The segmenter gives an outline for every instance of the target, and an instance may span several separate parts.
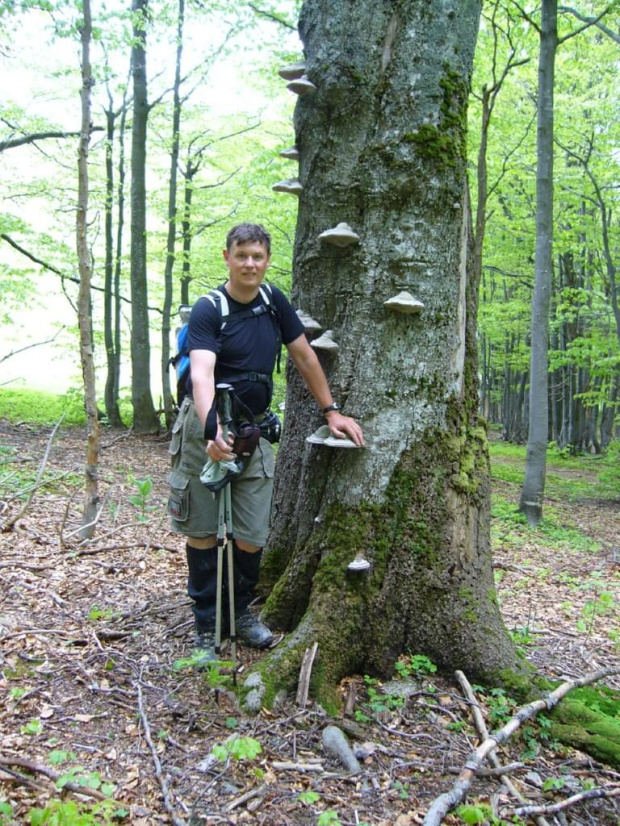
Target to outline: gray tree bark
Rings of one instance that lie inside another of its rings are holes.
[[[363,424],[368,446],[362,450],[342,450],[308,445],[304,439],[323,421],[297,374],[289,375],[285,431],[278,458],[272,529],[264,570],[265,584],[274,586],[265,606],[267,620],[294,633],[260,667],[274,689],[294,682],[305,646],[319,640],[314,690],[324,701],[342,674],[368,670],[387,672],[400,652],[422,652],[443,667],[497,679],[502,669],[519,667],[496,604],[491,566],[489,532],[489,474],[486,432],[478,417],[475,317],[476,299],[469,282],[472,251],[466,175],[466,114],[471,69],[480,9],[477,0],[334,2],[330,0],[306,0],[299,23],[310,77],[318,91],[299,100],[295,116],[296,142],[300,150],[301,195],[294,255],[293,302],[333,331],[340,348],[336,355],[321,355],[335,398]],[[360,235],[360,244],[343,250],[319,243],[318,234],[345,221]],[[406,289],[425,304],[419,315],[390,314],[383,302]],[[350,573],[346,567],[360,551],[373,563],[368,574]]]
[[[174,417],[174,400],[171,392],[169,359],[170,359],[171,312],[173,293],[173,271],[175,260],[177,225],[177,184],[180,144],[181,100],[180,94],[181,84],[181,70],[183,47],[183,34],[185,11],[184,0],[178,0],[177,33],[177,43],[173,92],[172,142],[170,160],[170,173],[168,203],[168,225],[165,268],[164,273],[164,299],[162,319],[162,341],[161,372],[164,410],[166,426],[171,428]]]
[[[131,167],[131,250],[130,273],[132,306],[131,317],[131,343],[133,426],[135,433],[151,433],[158,431],[158,421],[153,402],[150,383],[150,352],[148,302],[146,217],[146,146],[148,113],[146,61],[146,19],[147,0],[132,0],[133,25],[132,72],[134,101],[133,110]]]
[[[78,199],[76,219],[76,244],[80,281],[78,300],[78,315],[80,338],[80,352],[88,430],[85,472],[85,484],[81,536],[87,538],[93,536],[96,517],[99,504],[98,479],[99,430],[91,320],[91,255],[88,245],[88,212],[89,190],[88,160],[91,129],[91,90],[93,82],[90,59],[90,47],[92,32],[90,0],[84,0],[81,28],[81,127],[78,154]]]
[[[542,0],[538,82],[537,132],[535,285],[532,302],[530,377],[529,402],[529,420],[525,475],[519,507],[532,527],[538,525],[542,518],[548,436],[548,368],[549,314],[553,259],[553,137],[554,115],[554,67],[558,42],[557,25],[557,0]]]

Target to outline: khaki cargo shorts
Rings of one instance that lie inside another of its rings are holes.
[[[172,468],[167,478],[170,488],[168,507],[172,530],[190,537],[204,537],[218,534],[218,498],[201,483],[199,476],[207,459],[203,429],[195,412],[193,401],[185,397],[173,428],[169,452],[172,457]],[[272,445],[262,437],[257,447],[240,475],[236,476],[231,483],[233,528],[235,537],[261,548],[267,541],[275,464]]]

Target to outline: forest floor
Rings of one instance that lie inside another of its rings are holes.
[[[405,661],[405,675],[388,686],[363,674],[348,680],[342,691],[358,697],[351,717],[332,719],[312,701],[300,709],[292,698],[252,718],[243,714],[228,687],[210,684],[203,672],[174,665],[191,654],[192,634],[182,539],[169,532],[165,515],[167,450],[165,439],[102,436],[101,487],[104,504],[94,541],[80,544],[78,535],[85,430],[59,430],[46,456],[45,486],[37,489],[28,509],[11,530],[0,534],[2,588],[0,598],[0,824],[29,823],[33,807],[61,807],[52,823],[211,824],[365,824],[379,826],[419,824],[436,796],[450,789],[478,740],[464,697],[452,675],[438,676],[422,658]],[[601,488],[594,462],[585,469],[550,466],[545,523],[533,533],[516,514],[522,459],[501,452],[493,461],[493,541],[497,588],[506,625],[537,670],[556,681],[620,663],[620,492]],[[594,786],[618,794],[620,774],[580,752],[550,742],[543,724],[531,724],[498,752],[502,763],[519,763],[510,777],[531,804],[548,806]],[[0,423],[0,494],[4,526],[24,504],[14,493],[35,481],[50,439],[50,429]],[[447,816],[445,823],[512,823],[517,805],[496,775],[478,776],[468,796],[468,808]],[[620,816],[620,796],[578,803],[546,817],[549,824],[618,824]],[[330,721],[347,731],[363,769],[351,776],[323,749],[321,732]],[[506,694],[475,688],[490,730],[508,721],[517,705]],[[240,661],[246,672],[258,654],[240,646]],[[239,736],[240,756],[228,739]],[[606,684],[619,689],[618,677]]]

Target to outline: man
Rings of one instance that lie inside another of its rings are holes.
[[[258,224],[240,224],[229,230],[223,255],[228,271],[228,280],[220,289],[228,311],[223,322],[222,296],[204,296],[195,303],[190,317],[188,337],[191,377],[188,396],[184,401],[175,424],[170,450],[174,457],[169,481],[171,486],[169,505],[173,529],[187,536],[188,594],[194,603],[196,643],[205,660],[214,660],[217,577],[217,542],[218,502],[198,478],[208,456],[214,462],[233,461],[232,438],[226,439],[214,419],[215,384],[222,382],[231,384],[237,397],[260,423],[271,402],[271,379],[281,343],[285,344],[292,359],[325,416],[332,435],[341,438],[349,437],[358,445],[364,445],[362,430],[354,419],[340,413],[314,350],[309,346],[301,322],[284,294],[275,287],[262,287],[268,291],[268,312],[261,286],[270,262],[270,234]],[[234,530],[234,579],[236,630],[239,638],[251,647],[264,648],[272,642],[272,633],[248,608],[258,581],[261,553],[267,537],[273,483],[274,461],[271,444],[262,437],[240,474],[230,481]]]

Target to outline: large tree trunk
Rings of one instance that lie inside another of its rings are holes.
[[[525,514],[530,525],[535,526],[541,522],[546,470],[546,455],[548,439],[548,363],[549,315],[553,254],[553,185],[554,67],[558,42],[557,27],[557,0],[542,0],[542,12],[538,79],[536,211],[535,285],[532,302],[529,420],[525,475],[519,507]]]
[[[299,101],[295,115],[302,193],[296,234],[293,296],[295,303],[332,330],[341,350],[323,359],[335,398],[363,424],[368,446],[363,450],[340,450],[306,444],[305,439],[322,421],[298,376],[291,374],[287,394],[285,435],[279,452],[272,529],[264,572],[266,584],[275,583],[266,605],[266,618],[281,628],[297,630],[264,663],[263,673],[280,684],[293,684],[302,650],[316,638],[320,644],[315,688],[324,700],[341,675],[360,670],[387,671],[401,651],[425,653],[443,667],[494,678],[517,662],[496,605],[489,546],[489,470],[485,428],[478,420],[475,320],[476,297],[468,288],[468,265],[471,255],[465,162],[466,114],[470,73],[479,15],[479,2],[427,3],[363,0],[357,3],[306,0],[300,20],[310,79],[319,90]],[[318,234],[344,220],[361,236],[360,244],[344,250],[320,244]],[[383,301],[406,289],[425,304],[420,315],[390,314]],[[346,567],[360,551],[373,563],[369,573],[349,573]]]
[[[91,319],[91,256],[87,238],[89,189],[88,160],[91,126],[91,90],[93,81],[90,60],[90,48],[92,28],[90,2],[84,0],[81,30],[81,70],[82,76],[81,99],[81,128],[78,155],[78,202],[76,218],[76,243],[80,280],[78,303],[78,314],[80,337],[80,351],[88,429],[85,474],[85,492],[81,536],[87,538],[93,535],[97,512],[99,506],[98,473],[99,432]]]
[[[130,268],[132,311],[131,343],[133,426],[135,433],[149,433],[158,431],[158,421],[153,402],[150,384],[150,354],[147,273],[146,202],[146,145],[148,112],[146,62],[146,18],[147,0],[132,0],[134,43],[132,47],[132,71],[134,100],[132,134],[131,179],[131,257]]]

